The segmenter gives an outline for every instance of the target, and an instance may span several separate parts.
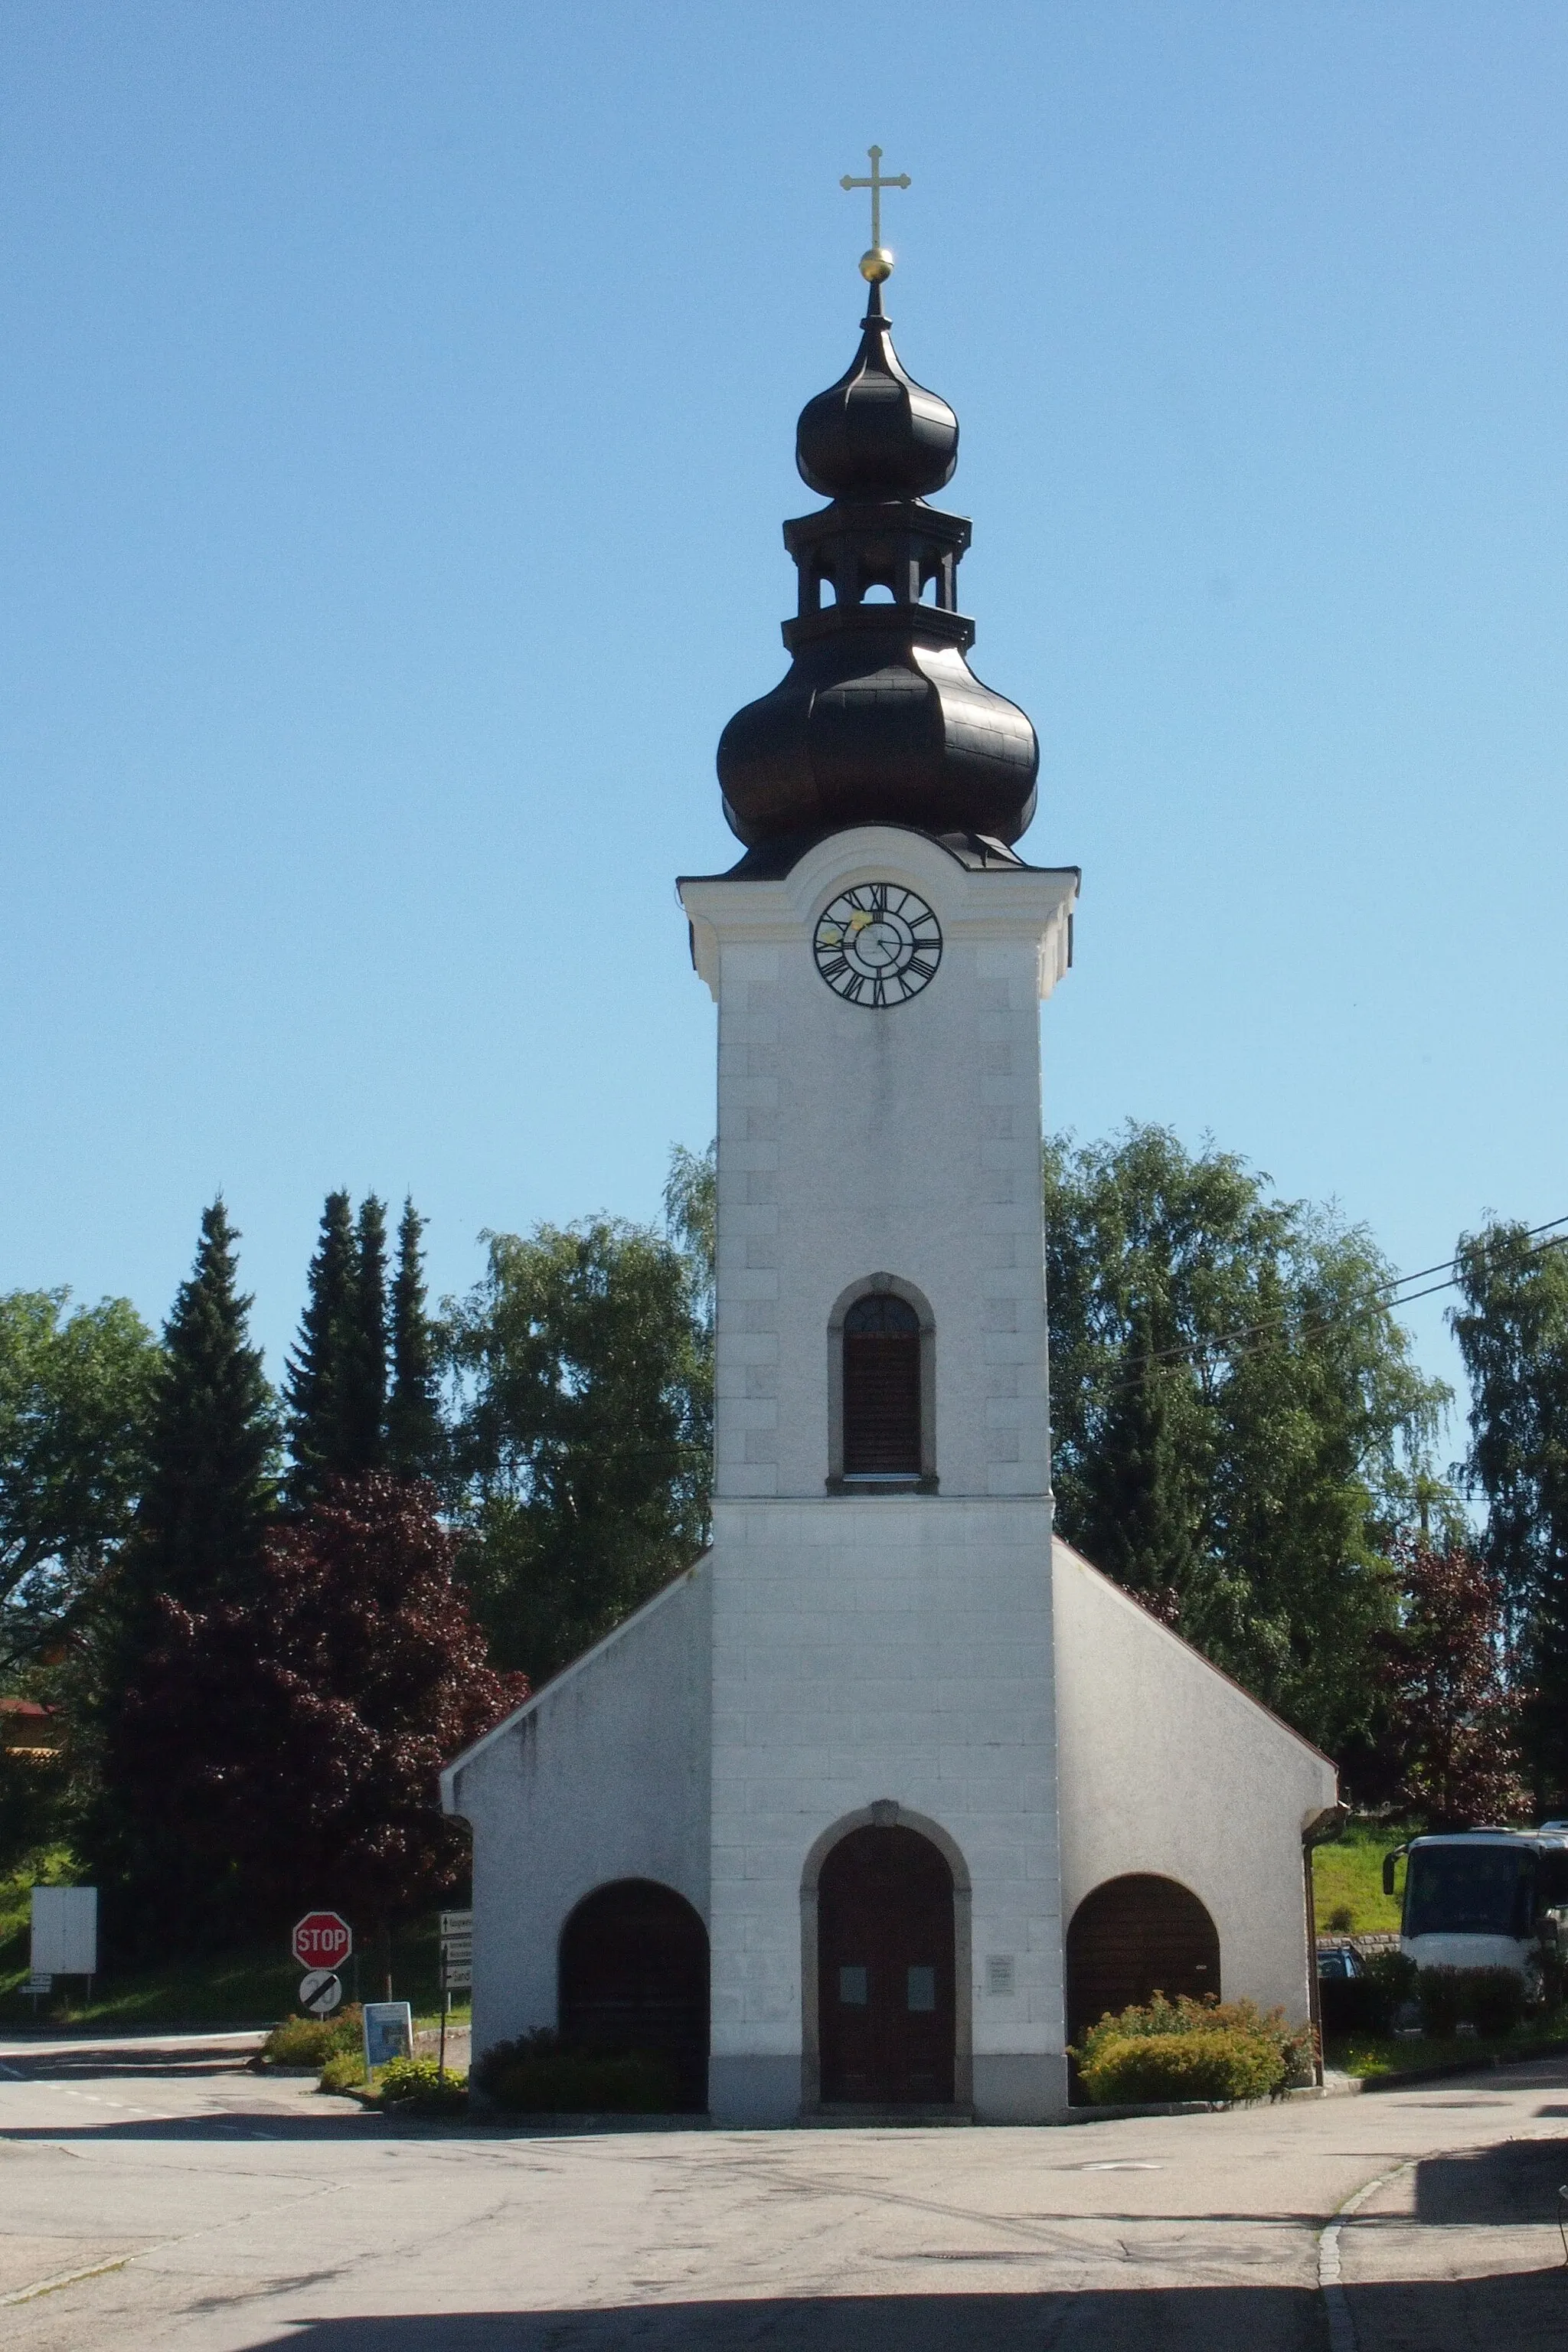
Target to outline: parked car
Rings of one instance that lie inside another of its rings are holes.
[[[1384,2035],[1392,2032],[1408,1988],[1400,1981],[1401,1970],[1395,1956],[1380,1953],[1368,1957],[1349,1941],[1321,1946],[1318,1950],[1319,2007],[1324,2039],[1341,2040],[1354,2034]],[[1393,1958],[1393,1969],[1384,1964]]]

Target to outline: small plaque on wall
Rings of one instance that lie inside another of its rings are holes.
[[[991,1996],[1012,1996],[1015,1991],[1015,1959],[1013,1955],[997,1956],[988,1956],[986,1962],[986,1991]]]

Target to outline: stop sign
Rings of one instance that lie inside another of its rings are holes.
[[[345,1920],[334,1911],[322,1911],[309,1913],[297,1923],[292,1931],[291,1951],[302,1969],[333,1969],[348,1957],[353,1948],[352,1931]]]

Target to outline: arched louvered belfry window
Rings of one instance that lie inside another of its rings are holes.
[[[846,1481],[874,1483],[920,1479],[922,1471],[921,1357],[921,1320],[914,1307],[901,1297],[879,1291],[854,1301],[843,1320],[843,1475]]]

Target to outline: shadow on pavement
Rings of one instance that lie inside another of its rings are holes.
[[[1143,2289],[1083,2294],[932,2294],[639,2305],[594,2310],[434,2315],[302,2321],[267,2341],[270,2352],[731,2352],[731,2347],[766,2347],[766,2352],[1323,2352],[1328,2332],[1322,2300],[1311,2289],[1236,2286]],[[1453,2285],[1384,2285],[1356,2292],[1353,2304],[1363,2352],[1465,2352],[1481,2342],[1516,2352],[1561,2352],[1568,2314],[1568,2272],[1550,2271]]]
[[[1071,2294],[957,2293],[657,2304],[595,2309],[305,2321],[268,2342],[267,2352],[297,2346],[299,2352],[731,2352],[731,2347],[766,2347],[766,2352],[1323,2352],[1321,2300],[1311,2291],[1233,2288]]]
[[[1471,2352],[1483,2346],[1490,2352],[1560,2352],[1568,2336],[1568,2269],[1558,2267],[1472,2280],[1399,2282],[1353,2289],[1349,2297],[1361,2352]]]
[[[105,2120],[89,2111],[61,2112],[42,2125],[0,2125],[0,2142],[19,2146],[89,2139],[98,2144],[170,2144],[210,2141],[231,2142],[236,2136],[313,2142],[359,2142],[376,2133],[404,2137],[416,2128],[363,2109],[348,2111],[335,2102],[321,2114],[300,2114],[290,2109],[229,2105],[205,2115],[169,2116],[152,2115]],[[144,2085],[150,2100],[155,2094],[156,2084]]]
[[[154,2060],[120,2054],[110,2060],[100,2055],[61,2056],[18,2064],[13,2060],[5,2061],[9,2071],[4,2079],[28,2082],[74,2082],[89,2079],[146,2081],[149,2077],[163,2076],[184,2082],[211,2077],[244,2075],[250,2071],[245,2058],[217,2057],[205,2053],[185,2060],[176,2053],[164,2053]]]
[[[376,2113],[327,2094],[315,2107],[310,2110],[233,2098],[206,2113],[181,2116],[132,2116],[112,2121],[84,2107],[57,2114],[47,2123],[21,2125],[0,2120],[0,2142],[45,2142],[89,2137],[97,2140],[155,2141],[228,2137],[238,2127],[276,2137],[342,2139],[377,2130],[403,2138],[425,2138],[448,2145],[477,2145],[489,2149],[511,2142],[683,2134],[694,2128],[691,2117],[502,2118],[476,2125],[469,2119],[440,2120]],[[158,2081],[141,2078],[140,2088],[149,2105],[157,2100]],[[0,2090],[22,2085],[0,2082]]]
[[[1510,2227],[1557,2221],[1559,2185],[1568,2179],[1568,2137],[1547,2140],[1513,2140],[1490,2148],[1433,2157],[1420,2161],[1415,2173],[1415,2218],[1419,2223],[1447,2227],[1464,2226]]]

